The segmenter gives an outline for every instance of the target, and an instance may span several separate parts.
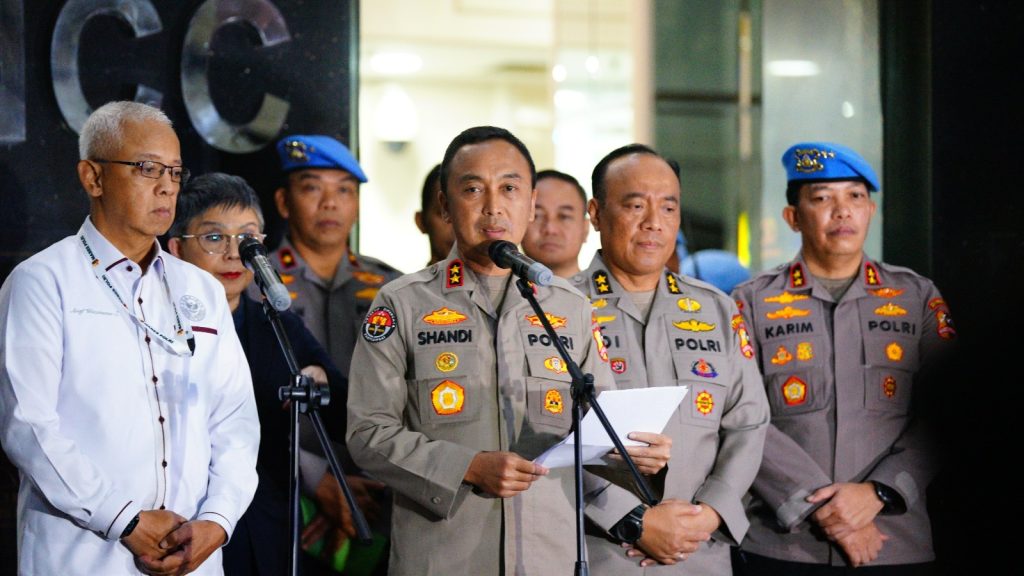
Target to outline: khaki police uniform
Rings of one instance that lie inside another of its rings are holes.
[[[748,524],[741,499],[757,473],[769,414],[762,383],[735,304],[722,292],[701,281],[674,275],[666,269],[656,289],[648,318],[644,318],[628,294],[612,275],[598,252],[587,270],[571,278],[574,285],[591,297],[597,321],[601,327],[617,386],[622,389],[658,386],[687,386],[689,391],[663,432],[674,440],[667,470],[656,477],[654,484],[662,486],[658,497],[708,503],[720,514],[723,523],[712,539],[686,560],[675,565],[639,569],[637,560],[626,557],[619,543],[607,531],[641,501],[630,491],[619,487],[633,485],[631,477],[624,473],[619,481],[588,494],[587,516],[592,520],[588,537],[589,558],[595,574],[731,574],[729,546],[742,539]]]
[[[926,562],[934,559],[924,492],[935,471],[920,423],[913,419],[912,396],[920,392],[916,376],[931,357],[949,346],[955,335],[947,307],[933,283],[910,270],[865,258],[858,277],[838,302],[808,272],[802,257],[756,277],[734,290],[753,339],[772,411],[762,466],[752,488],[751,527],[742,547],[745,551],[780,560],[841,566],[846,562],[839,549],[817,532],[808,517],[817,507],[804,501],[814,490],[836,482],[877,481],[898,491],[908,506],[906,514],[875,517],[877,529],[889,536],[873,565]]]
[[[377,259],[349,252],[348,257],[342,259],[333,278],[329,280],[321,279],[307,264],[286,238],[270,258],[293,298],[290,310],[302,317],[306,326],[328,352],[330,357],[342,374],[348,375],[352,354],[363,317],[381,286],[399,276],[400,272]],[[253,283],[250,288],[250,295],[260,300],[259,288]]]
[[[495,311],[487,290],[453,252],[448,259],[392,282],[382,288],[362,326],[350,373],[348,447],[357,464],[392,487],[394,495],[390,568],[392,574],[439,575],[521,574],[540,575],[572,573],[575,559],[574,517],[574,485],[572,467],[555,469],[513,498],[487,496],[462,482],[471,461],[480,451],[511,451],[532,460],[568,434],[571,422],[570,376],[529,304],[518,292],[514,279],[508,283],[500,309]],[[594,377],[598,390],[615,386],[586,298],[557,277],[549,287],[536,287],[537,298],[574,360]]]

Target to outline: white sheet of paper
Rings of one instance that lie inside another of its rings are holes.
[[[630,440],[626,437],[629,433],[638,431],[661,433],[688,392],[688,386],[669,386],[605,391],[598,395],[597,400],[616,433],[625,446],[642,445],[642,442]],[[602,425],[595,411],[591,410],[584,416],[581,426],[583,460],[585,464],[605,464],[601,457],[613,449],[614,445]],[[534,462],[549,468],[571,466],[574,462],[574,435],[570,433],[566,438],[536,458]]]

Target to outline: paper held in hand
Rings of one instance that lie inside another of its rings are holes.
[[[630,432],[662,432],[671,417],[688,392],[688,386],[668,386],[604,391],[599,394],[597,400],[617,435],[625,446],[645,444],[626,438]],[[601,424],[595,411],[589,410],[581,422],[582,451],[584,464],[607,464],[600,458],[613,449],[614,445]],[[537,457],[534,462],[549,468],[572,466],[574,462],[574,436],[571,432],[566,438]]]

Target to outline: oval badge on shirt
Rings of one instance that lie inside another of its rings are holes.
[[[196,297],[191,295],[183,295],[179,301],[183,315],[191,321],[200,321],[205,317],[206,311],[204,304]]]

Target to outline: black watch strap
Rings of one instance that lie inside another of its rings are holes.
[[[899,515],[905,513],[907,508],[904,500],[900,494],[890,487],[879,482],[871,481],[876,495],[883,505],[880,515]]]
[[[611,535],[621,541],[632,544],[639,540],[642,535],[643,529],[643,516],[647,508],[644,504],[640,504],[632,510],[615,524],[609,531]]]
[[[129,536],[134,530],[138,524],[140,520],[140,514],[142,513],[137,513],[129,522],[124,529],[120,535],[120,539],[123,539]]]

